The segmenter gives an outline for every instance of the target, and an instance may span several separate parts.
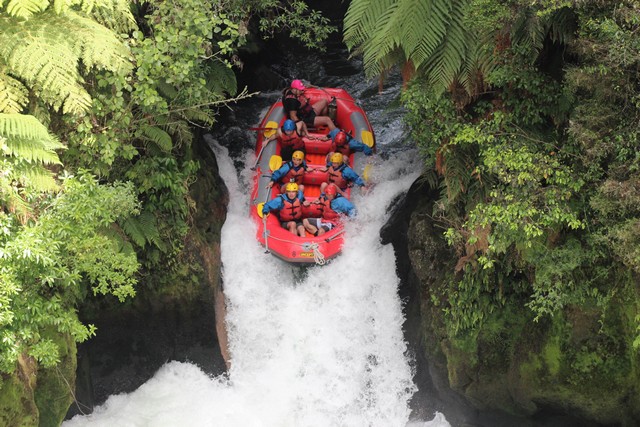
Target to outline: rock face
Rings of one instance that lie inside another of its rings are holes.
[[[179,270],[171,279],[163,278],[163,285],[159,287],[153,283],[139,284],[137,297],[124,304],[109,300],[101,300],[80,310],[82,320],[97,325],[97,336],[78,346],[78,372],[76,386],[76,402],[70,406],[67,418],[79,413],[90,413],[95,405],[103,403],[109,395],[133,391],[146,381],[165,363],[172,360],[193,362],[209,374],[224,373],[225,366],[216,330],[216,298],[221,299],[220,231],[226,215],[227,191],[219,176],[215,157],[202,141],[194,146],[194,156],[199,159],[201,167],[190,194],[196,205],[193,227],[186,239]],[[224,308],[224,302],[220,300],[218,306]]]
[[[405,333],[416,360],[416,382],[420,390],[412,402],[413,416],[429,418],[435,410],[442,411],[453,425],[513,426],[562,426],[639,425],[638,393],[634,384],[638,384],[638,356],[631,348],[633,323],[627,313],[632,311],[622,300],[610,303],[607,319],[601,324],[597,313],[584,307],[573,306],[554,319],[534,322],[525,301],[508,298],[504,306],[490,314],[478,329],[457,337],[447,330],[443,308],[448,305],[449,286],[457,259],[442,237],[445,228],[432,219],[433,203],[438,195],[418,180],[411,188],[406,198],[395,204],[398,208],[382,232],[383,240],[393,243],[398,258],[397,267],[402,283],[400,292],[405,304],[406,317]],[[603,337],[602,329],[621,331],[618,340],[611,334]],[[604,355],[598,356],[597,348],[607,348],[609,359]]]

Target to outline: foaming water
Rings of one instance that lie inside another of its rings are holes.
[[[403,316],[397,289],[399,280],[395,273],[395,256],[392,246],[380,244],[379,230],[387,219],[392,201],[414,181],[420,166],[414,163],[415,153],[405,150],[374,172],[375,188],[365,197],[357,197],[358,218],[346,224],[347,239],[342,254],[326,266],[303,268],[289,265],[265,253],[255,240],[256,226],[247,216],[249,196],[246,190],[250,175],[247,167],[238,175],[225,147],[210,143],[231,196],[227,218],[222,233],[222,252],[224,291],[227,299],[227,324],[232,367],[226,375],[211,379],[196,366],[188,363],[169,362],[150,380],[131,394],[112,396],[92,414],[70,420],[63,426],[194,426],[255,427],[406,426],[409,419],[408,401],[416,390],[402,330]],[[408,424],[415,427],[450,426],[441,413],[431,421]],[[244,165],[253,165],[253,153],[247,153]]]

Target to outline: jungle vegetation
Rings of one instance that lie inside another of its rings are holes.
[[[607,373],[607,360],[636,359],[640,345],[638,291],[640,268],[640,134],[640,6],[636,1],[566,0],[428,0],[353,0],[345,19],[345,41],[355,54],[363,53],[366,72],[370,77],[382,75],[393,66],[402,67],[407,87],[402,98],[408,111],[406,121],[425,160],[425,180],[441,191],[432,216],[444,227],[446,239],[459,256],[443,295],[431,295],[444,312],[450,338],[475,336],[492,314],[509,306],[522,307],[528,322],[554,322],[572,309],[599,313],[599,337],[573,350],[573,369],[584,378]]]
[[[234,69],[243,66],[237,52],[253,37],[266,37],[283,30],[307,45],[316,48],[333,29],[323,17],[299,0],[204,1],[180,0],[131,2],[126,0],[0,0],[0,146],[3,154],[0,176],[0,372],[10,374],[29,366],[56,366],[61,354],[53,334],[72,336],[75,341],[82,341],[95,334],[95,328],[78,321],[77,306],[95,295],[112,295],[122,301],[135,295],[137,286],[154,267],[176,268],[195,207],[188,190],[200,165],[191,154],[195,128],[215,126],[216,108],[250,95],[237,87]]]
[[[527,308],[530,322],[557,317],[571,306],[600,312],[603,339],[575,356],[575,369],[586,375],[599,366],[586,356],[636,352],[640,345],[637,285],[640,269],[639,90],[640,42],[640,8],[634,0],[352,0],[344,24],[344,39],[355,55],[362,55],[368,77],[382,76],[393,67],[400,66],[407,86],[402,98],[407,110],[407,123],[425,159],[425,178],[441,191],[433,216],[446,226],[446,239],[457,250],[458,260],[442,300],[451,337],[474,333],[492,313],[510,304]],[[301,0],[180,0],[144,2],[122,0],[0,0],[0,146],[3,156],[0,171],[0,372],[13,373],[31,362],[44,367],[57,365],[60,355],[51,331],[85,341],[96,329],[78,321],[77,306],[98,293],[124,300],[135,295],[137,285],[157,265],[176,267],[195,206],[187,191],[200,164],[191,155],[195,128],[215,126],[216,108],[249,95],[237,86],[233,68],[243,66],[239,50],[254,37],[269,37],[283,29],[309,47],[318,47],[333,29]],[[607,322],[612,306],[620,302],[626,305],[634,330],[614,330]]]

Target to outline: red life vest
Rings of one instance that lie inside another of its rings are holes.
[[[347,188],[348,181],[344,179],[342,174],[342,170],[345,166],[344,164],[335,169],[331,165],[328,169],[328,175],[329,173],[328,179],[329,183],[332,183],[342,190]]]
[[[305,171],[304,164],[300,165],[296,171],[295,167],[294,167],[292,162],[290,162],[290,168],[287,174],[283,178],[281,182],[288,183],[294,181],[298,184],[302,184],[303,179]]]
[[[291,146],[293,150],[304,150],[305,146],[304,142],[301,136],[297,132],[297,130],[290,135],[288,135],[282,130],[282,136],[280,140],[283,147]]]
[[[323,203],[322,218],[326,220],[330,221],[334,223],[338,220],[339,216],[339,213],[335,211],[331,208],[331,201],[327,198],[323,199]]]
[[[294,201],[290,201],[284,194],[282,198],[284,202],[284,206],[282,208],[279,212],[279,217],[282,222],[298,220],[302,218],[302,204],[297,196]]]

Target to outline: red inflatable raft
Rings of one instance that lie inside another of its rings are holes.
[[[262,142],[282,126],[286,119],[281,99],[272,105],[261,121],[255,148],[257,159],[251,197],[250,214],[258,226],[257,239],[269,252],[286,261],[294,263],[314,263],[323,264],[340,253],[343,245],[345,236],[342,223],[318,237],[313,236],[308,233],[306,237],[299,237],[282,227],[276,213],[261,217],[262,204],[272,199],[280,194],[280,187],[276,184],[271,189],[267,189],[273,169],[281,165],[281,146],[279,140],[272,141],[262,150]],[[364,111],[345,90],[336,88],[307,88],[305,94],[312,104],[321,99],[332,101],[336,126],[348,132],[356,139],[373,148],[375,144],[373,131]],[[333,142],[304,138],[306,153],[305,159],[310,168],[325,168],[327,155]],[[305,174],[303,182],[305,199],[312,202],[320,196],[320,184],[327,181],[327,172],[314,171]],[[361,152],[352,152],[349,157],[349,166],[367,181],[371,166],[367,162],[367,157]],[[318,217],[317,204],[303,208],[303,217]],[[308,129],[311,137],[322,138],[330,131],[326,128]],[[355,187],[347,190],[348,198],[357,191]]]

